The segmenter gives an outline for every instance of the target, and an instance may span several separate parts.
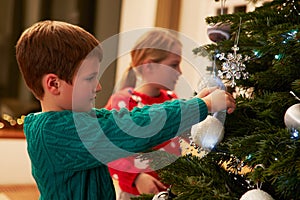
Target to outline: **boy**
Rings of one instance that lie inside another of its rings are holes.
[[[130,113],[126,108],[119,111],[93,108],[97,92],[101,91],[101,86],[98,80],[102,50],[98,40],[80,27],[63,22],[46,20],[35,24],[23,32],[16,45],[16,55],[19,67],[27,86],[40,102],[42,110],[40,113],[32,113],[25,117],[24,130],[28,145],[28,151],[32,166],[32,173],[40,192],[40,199],[54,200],[59,199],[80,199],[84,200],[97,199],[115,199],[115,191],[106,164],[116,159],[147,150],[174,137],[181,132],[186,130],[196,123],[206,118],[208,111],[213,112],[226,109],[229,113],[233,112],[235,105],[232,96],[218,89],[201,99],[197,97],[187,101],[176,100],[162,104],[133,109]],[[212,98],[221,100],[213,105]]]

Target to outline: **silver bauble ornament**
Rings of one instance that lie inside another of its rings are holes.
[[[266,192],[260,189],[253,189],[251,190],[246,192],[240,199],[241,200],[274,200],[271,195],[270,195]]]
[[[284,122],[287,128],[290,129],[298,129],[296,130],[300,131],[300,103],[298,103],[288,108],[285,114],[284,118]]]

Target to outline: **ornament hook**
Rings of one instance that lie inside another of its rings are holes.
[[[297,97],[293,91],[290,91],[290,95],[291,93],[299,102],[300,100],[300,98],[298,96]]]
[[[256,184],[257,189],[261,189],[262,185],[262,182],[257,181]],[[265,169],[264,165],[262,164],[259,164],[255,165],[254,169],[259,168],[257,167],[262,167],[260,168]]]

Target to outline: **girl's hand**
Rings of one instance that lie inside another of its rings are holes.
[[[140,194],[156,194],[163,190],[166,190],[167,188],[165,185],[158,180],[152,176],[148,174],[144,173],[140,173],[137,177],[135,181],[135,184],[137,189]]]

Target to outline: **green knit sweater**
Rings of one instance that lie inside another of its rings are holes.
[[[24,130],[28,146],[28,152],[31,160],[32,168],[32,174],[37,184],[40,194],[40,200],[113,200],[116,198],[113,184],[107,168],[106,163],[119,158],[128,156],[136,152],[140,152],[145,151],[165,141],[170,139],[189,128],[194,124],[205,119],[207,115],[207,108],[204,102],[196,97],[188,101],[176,100],[151,106],[146,106],[142,108],[136,108],[130,112],[126,109],[122,109],[118,112],[114,110],[110,111],[103,109],[94,109],[90,112],[86,113],[76,113],[71,111],[49,112],[45,112],[30,114],[26,116],[24,124]]]

